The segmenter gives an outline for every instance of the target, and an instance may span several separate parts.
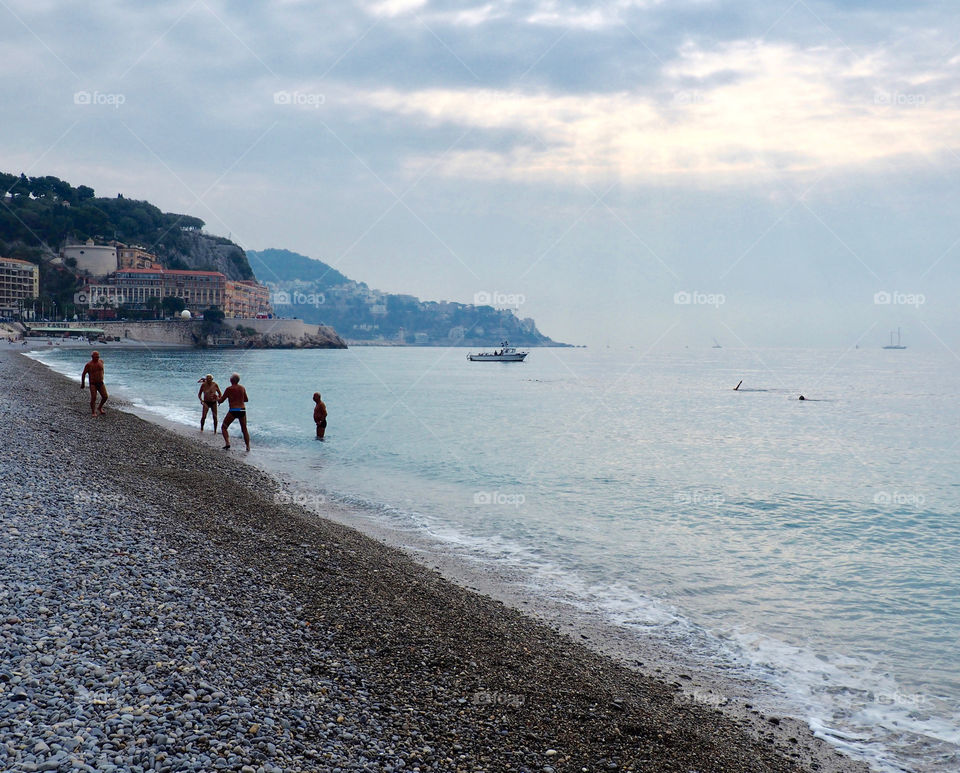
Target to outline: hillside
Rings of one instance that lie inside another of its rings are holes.
[[[490,306],[444,302],[422,301],[413,296],[386,293],[371,289],[364,283],[351,280],[325,263],[288,250],[270,249],[247,253],[259,281],[271,287],[274,307],[279,315],[299,317],[306,322],[333,326],[350,343],[396,343],[428,345],[492,346],[505,339],[519,346],[563,346],[539,332],[533,319],[521,319],[510,309],[501,309]]]
[[[285,249],[267,249],[260,251],[248,251],[247,255],[259,281],[286,282],[298,281],[313,283],[319,288],[327,288],[350,283],[351,279],[321,261],[313,259]]]
[[[221,271],[231,279],[249,279],[254,275],[242,248],[227,239],[202,233],[205,221],[188,215],[165,213],[151,203],[122,197],[112,198],[96,197],[94,189],[84,185],[74,186],[53,176],[37,177],[0,173],[0,255],[25,259],[42,264],[41,292],[56,297],[67,292],[64,287],[70,283],[70,276],[57,276],[65,272],[44,266],[44,258],[54,257],[64,242],[82,242],[90,238],[102,243],[113,239],[129,244],[138,244],[153,252],[163,264],[171,268]]]

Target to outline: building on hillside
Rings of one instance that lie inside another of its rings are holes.
[[[149,308],[147,302],[149,298],[155,297],[161,300],[170,293],[166,291],[165,270],[161,269],[128,269],[118,270],[112,278],[112,283],[118,288],[121,295],[121,303],[137,309],[144,309]]]
[[[77,268],[86,272],[95,277],[103,277],[116,271],[118,267],[117,251],[115,246],[109,245],[95,245],[92,239],[88,239],[84,245],[65,245],[61,250],[61,257],[65,260],[72,258],[76,261]]]
[[[114,245],[117,251],[118,269],[149,269],[154,270],[162,268],[162,264],[157,260],[156,256],[140,246],[134,245],[128,245],[117,242]]]
[[[116,309],[120,306],[125,304],[125,300],[120,289],[114,284],[99,283],[83,285],[74,295],[74,304],[78,307],[87,307],[87,318],[108,319],[114,319],[116,315]]]
[[[149,309],[148,300],[152,298],[162,299],[170,296],[182,299],[186,308],[195,314],[201,314],[212,306],[224,308],[226,277],[219,272],[159,269],[129,269],[117,270],[100,283],[91,283],[81,288],[74,296],[75,304],[91,308],[116,307],[122,305],[139,310]]]
[[[227,279],[226,283],[225,298],[223,309],[227,318],[252,318],[272,315],[271,297],[269,288],[252,280],[237,281]]]
[[[223,310],[225,301],[226,279],[225,275],[220,272],[184,270],[163,270],[165,296],[172,296],[183,299],[186,304],[186,308],[195,313],[201,313],[213,306]]]
[[[39,297],[39,267],[34,263],[18,259],[0,257],[0,316],[8,317],[12,316],[20,311],[22,300]]]

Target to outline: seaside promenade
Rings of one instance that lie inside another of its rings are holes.
[[[770,773],[865,770],[787,723],[771,718],[737,720],[705,705],[682,700],[675,686],[629,670],[504,605],[452,584],[401,552],[284,502],[278,483],[237,458],[124,413],[121,400],[110,400],[105,419],[88,417],[88,396],[74,384],[13,351],[0,350],[0,411],[5,427],[0,470],[0,770],[165,771],[591,771]]]

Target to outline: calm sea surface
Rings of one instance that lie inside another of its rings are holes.
[[[248,410],[256,463],[290,477],[306,495],[352,505],[358,524],[377,523],[495,572],[512,575],[532,595],[560,599],[631,635],[660,643],[759,689],[757,705],[803,718],[821,735],[884,770],[960,771],[960,362],[947,355],[868,349],[848,351],[693,349],[678,351],[535,349],[523,364],[469,363],[460,349],[358,348],[345,351],[122,351],[103,347],[108,386],[149,413],[198,427],[197,379],[210,371],[224,388],[231,370],[239,370],[251,399]],[[53,348],[34,356],[77,379],[88,352]],[[330,411],[326,443],[315,441],[311,395],[319,389]]]

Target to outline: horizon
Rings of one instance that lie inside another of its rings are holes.
[[[525,298],[517,316],[533,318],[544,335],[568,343],[702,345],[746,346],[883,346],[898,327],[906,331],[905,345],[960,360],[955,302],[960,228],[951,222],[960,197],[950,174],[958,169],[958,20],[932,3],[884,2],[881,8],[825,0],[772,8],[755,1],[658,3],[496,2],[461,7],[429,0],[385,0],[317,10],[295,2],[230,7],[215,0],[76,10],[14,0],[3,6],[7,72],[2,92],[19,117],[7,130],[3,168],[33,176],[51,174],[109,197],[119,194],[204,219],[210,232],[229,237],[248,250],[286,249],[317,259],[370,287],[429,300],[470,303],[481,293]]]

